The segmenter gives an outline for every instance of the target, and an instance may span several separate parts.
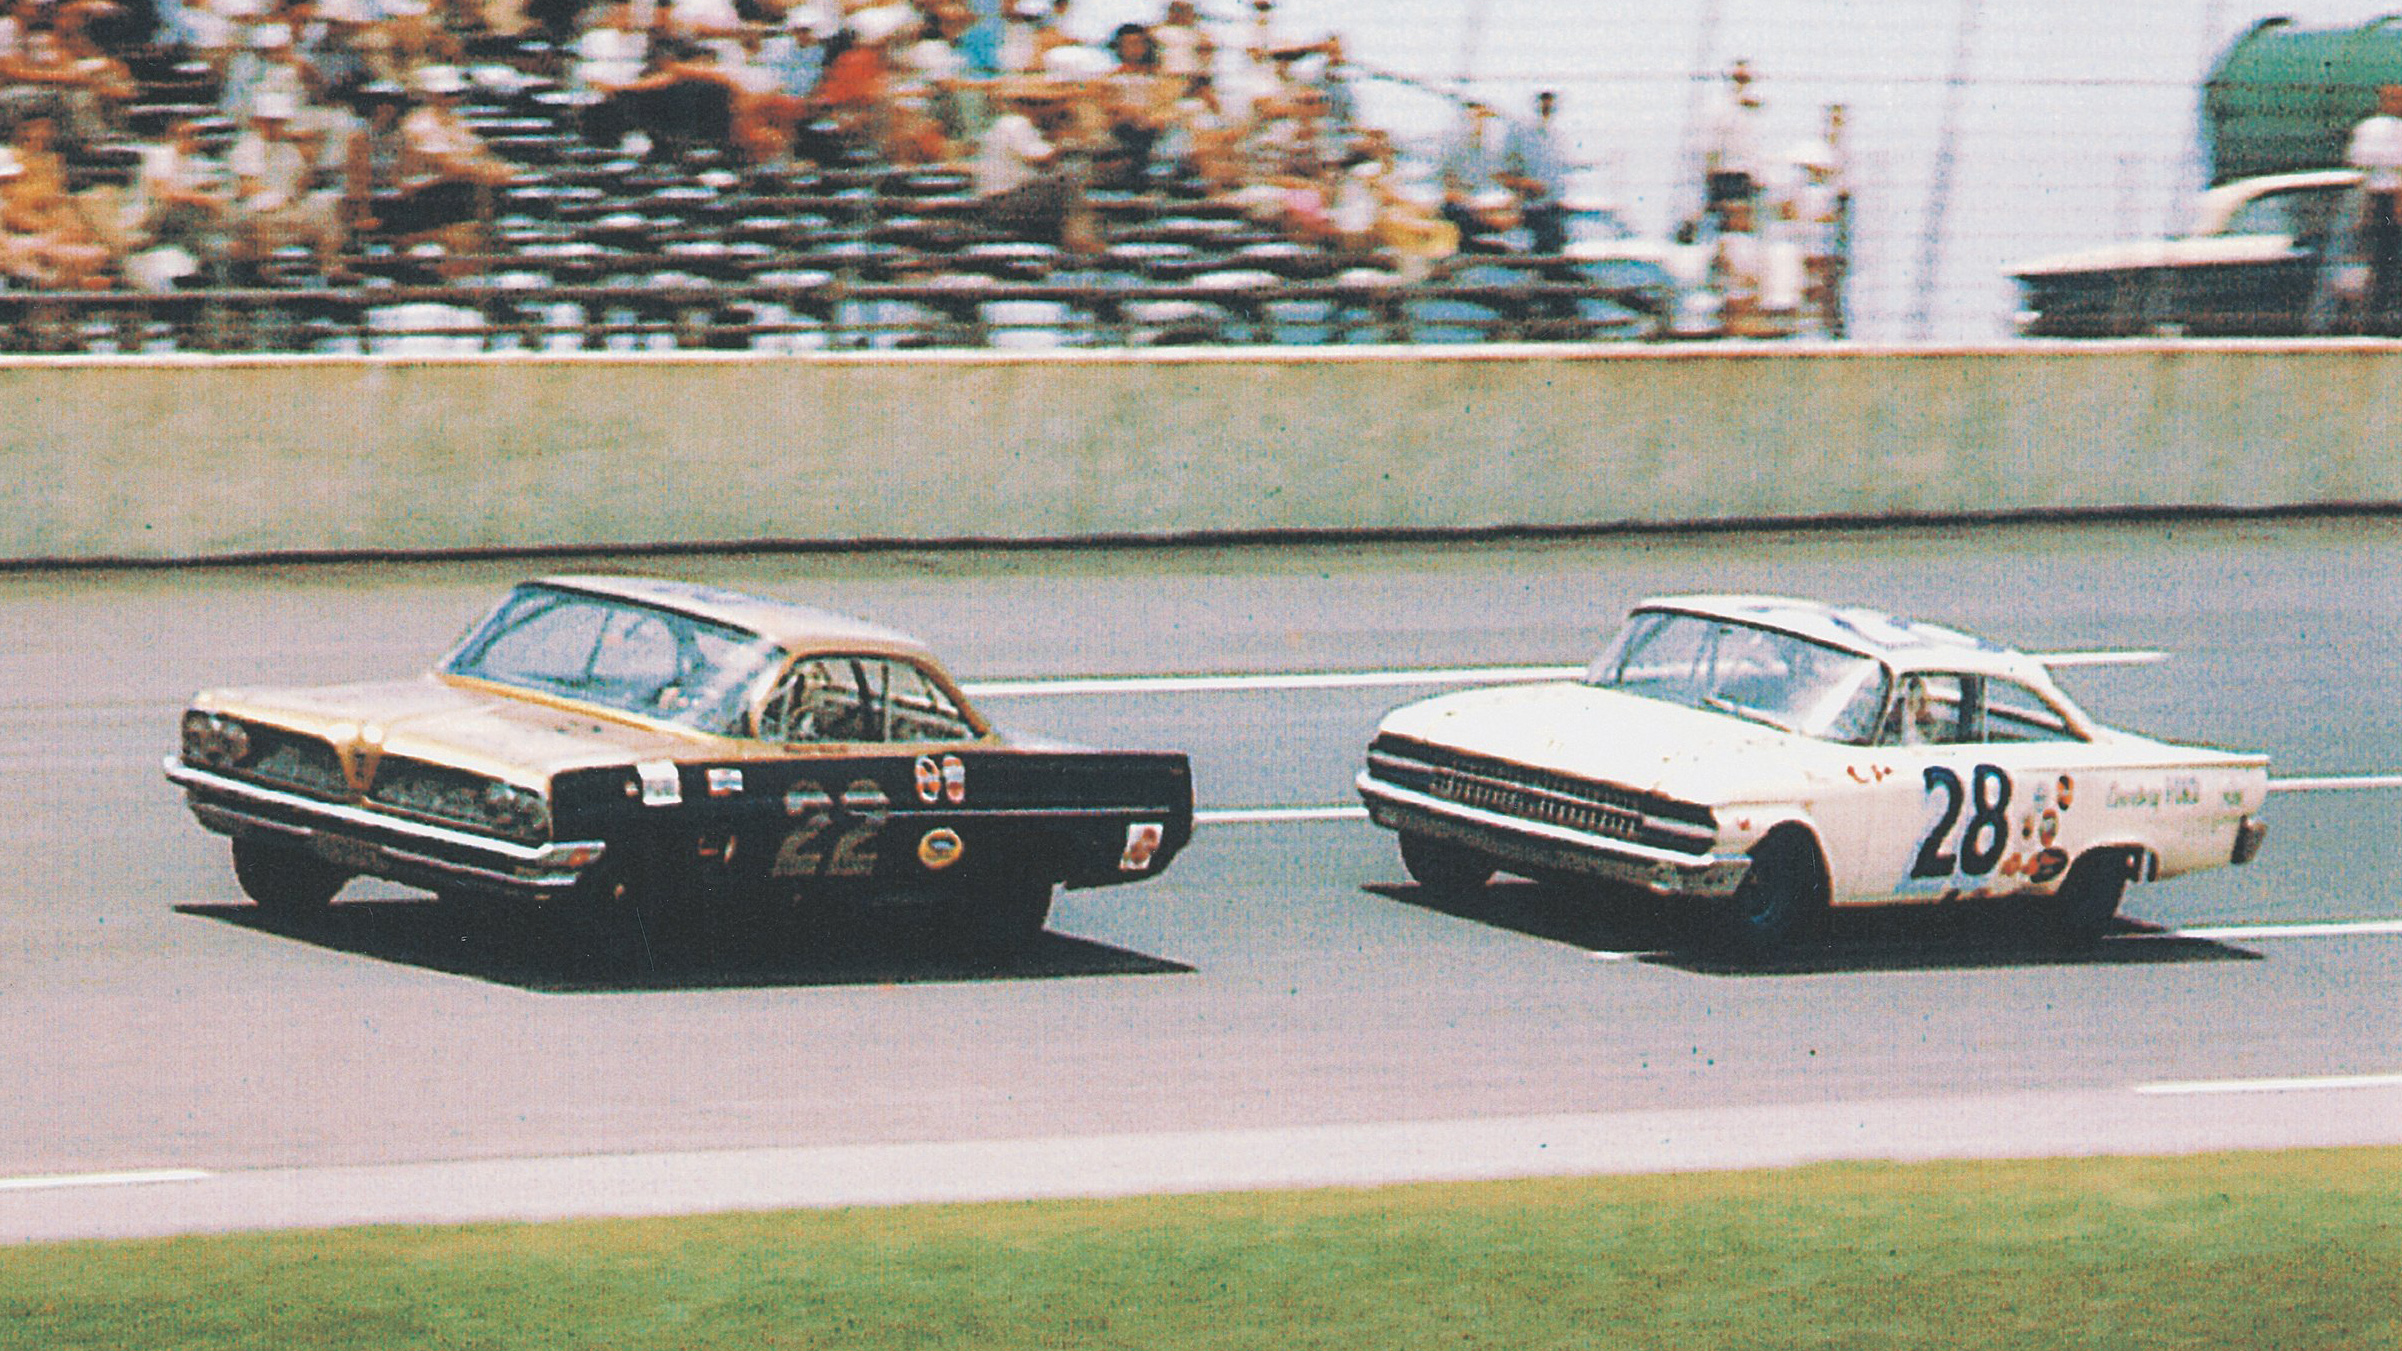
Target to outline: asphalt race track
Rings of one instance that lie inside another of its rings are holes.
[[[349,680],[422,669],[510,582],[544,565],[452,563],[0,575],[0,1172],[0,1240],[236,1227],[1777,1163],[1815,1157],[2120,1152],[2402,1140],[2402,788],[2357,782],[2402,769],[2402,521],[2373,518],[1254,549],[673,558],[619,564],[803,599],[920,633],[971,683],[1176,673],[1368,672],[1579,663],[1640,597],[1682,590],[1765,590],[1863,602],[1952,623],[2037,651],[2162,651],[2160,662],[2075,668],[2063,680],[2106,723],[2270,753],[2277,778],[2336,781],[2279,793],[2258,863],[2132,891],[2121,931],[2082,953],[2030,941],[2007,913],[1934,911],[1844,917],[1833,940],[1769,967],[1733,968],[1693,955],[1660,915],[1506,879],[1475,900],[1436,903],[1408,883],[1389,837],[1339,809],[1379,712],[1433,687],[1387,684],[1186,690],[1127,686],[989,697],[996,720],[1089,743],[1186,748],[1211,821],[1167,876],[1133,887],[1063,895],[1040,947],[998,971],[962,966],[904,934],[686,931],[622,960],[569,962],[508,915],[453,915],[400,888],[355,882],[327,920],[278,928],[242,903],[221,840],[198,830],[160,773],[184,698],[201,685]]]

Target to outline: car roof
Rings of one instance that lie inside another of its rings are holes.
[[[1944,626],[1903,618],[1874,608],[1768,595],[1710,595],[1661,596],[1643,601],[1637,610],[1671,610],[1786,632],[1830,646],[1877,658],[1899,671],[1933,670],[1996,674],[2049,685],[2041,663],[2023,653]]]
[[[534,583],[637,602],[754,632],[794,652],[835,651],[889,654],[932,660],[931,652],[921,641],[904,633],[817,608],[703,584],[656,578],[606,575],[559,575],[540,578]]]

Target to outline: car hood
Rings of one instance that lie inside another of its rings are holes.
[[[1441,696],[1397,709],[1385,719],[1379,730],[1515,763],[1709,805],[1755,796],[1780,775],[1799,737],[1735,717],[1569,682],[1488,689]]]
[[[329,686],[212,691],[195,701],[195,707],[322,737],[348,753],[380,742],[381,753],[454,766],[536,787],[560,771],[647,759],[690,758],[716,747],[721,755],[732,752],[733,744],[708,736],[474,686],[458,685],[429,674],[415,679]]]

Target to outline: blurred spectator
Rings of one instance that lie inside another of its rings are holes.
[[[1779,231],[1797,252],[1802,273],[1801,310],[1819,332],[1830,337],[1842,336],[1844,328],[1840,288],[1844,258],[1841,233],[1843,216],[1838,154],[1825,140],[1812,140],[1795,145],[1787,154],[1791,178],[1778,205]]]
[[[201,151],[198,121],[187,117],[173,121],[162,140],[143,146],[134,188],[133,232],[140,251],[125,266],[129,278],[148,289],[163,289],[186,277],[219,278],[231,248],[229,225],[232,204],[219,180],[218,167]]]
[[[576,85],[592,96],[605,96],[629,87],[641,79],[649,63],[649,32],[640,24],[631,0],[619,0],[602,8],[599,19],[577,37],[571,75]]]
[[[456,67],[428,64],[411,78],[416,102],[398,122],[396,154],[383,155],[373,143],[377,121],[369,123],[369,163],[389,162],[397,178],[377,183],[374,210],[380,232],[403,243],[438,242],[450,254],[474,254],[481,250],[495,190],[516,179],[518,168],[490,151],[457,111],[456,99],[467,85]]]
[[[1084,195],[1083,168],[1077,161],[1076,114],[1065,91],[1054,86],[1021,80],[1000,91],[1006,109],[986,133],[973,168],[980,212],[987,226],[1011,238],[1056,244],[1081,254],[1098,250],[1100,240]]]
[[[1203,26],[1193,0],[1170,0],[1159,23],[1150,29],[1157,47],[1157,67],[1162,74],[1188,81],[1210,73],[1216,53],[1214,40]]]
[[[1491,209],[1496,191],[1506,194],[1497,177],[1502,162],[1493,140],[1494,109],[1481,101],[1470,101],[1462,108],[1462,120],[1445,147],[1437,167],[1442,193],[1442,215],[1459,229],[1464,239],[1487,228],[1479,220],[1478,211]]]
[[[1755,203],[1761,186],[1759,148],[1762,101],[1756,87],[1755,75],[1747,61],[1738,59],[1728,71],[1724,90],[1710,111],[1704,126],[1702,145],[1706,212],[1723,218],[1725,205],[1737,201]]]
[[[1163,75],[1158,68],[1159,46],[1151,31],[1138,24],[1122,24],[1111,36],[1110,49],[1117,63],[1105,84],[1107,124],[1111,143],[1095,164],[1094,183],[1098,186],[1132,188],[1141,186],[1157,145],[1172,118],[1180,82]]]
[[[2368,318],[2371,332],[2386,336],[2402,336],[2402,85],[2387,84],[2377,90],[2377,111],[2354,127],[2347,144],[2346,163],[2362,172],[2363,203],[2362,240],[2370,271]]]
[[[18,0],[0,20],[0,114],[15,119],[38,115],[53,120],[53,130],[64,129],[67,141],[78,149],[105,143],[113,137],[123,103],[136,92],[126,66],[98,51],[82,33],[78,9],[55,10],[43,0]]]
[[[297,103],[290,95],[271,91],[255,98],[249,125],[228,150],[227,165],[233,181],[233,234],[235,255],[256,265],[272,257],[276,251],[291,244],[308,247],[322,275],[333,282],[349,279],[339,260],[348,232],[342,216],[340,189],[318,185],[316,148],[303,139],[296,125]]]
[[[1529,236],[1529,250],[1536,255],[1554,256],[1563,252],[1567,244],[1566,213],[1561,197],[1570,167],[1559,145],[1554,120],[1558,96],[1546,89],[1536,96],[1532,122],[1513,122],[1509,127],[1496,177],[1501,185],[1516,195],[1518,211]]]
[[[67,192],[64,162],[54,147],[55,123],[38,115],[22,122],[7,150],[6,167],[12,169],[0,183],[0,223],[7,235],[4,264],[11,277],[37,286],[68,289],[100,289],[108,285],[107,272],[113,259],[99,232]]]
[[[1757,337],[1769,334],[1769,320],[1762,301],[1768,263],[1766,248],[1756,232],[1755,205],[1748,197],[1731,197],[1720,205],[1720,228],[1711,257],[1707,283],[1720,299],[1719,330],[1726,336]]]

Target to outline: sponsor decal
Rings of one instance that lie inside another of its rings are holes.
[[[2055,793],[2058,809],[2065,812],[2072,806],[2075,785],[2072,777],[2064,774],[2056,780]]]
[[[1853,766],[1847,764],[1845,772],[1854,782],[1865,785],[1882,782],[1893,773],[1892,767],[1885,765]]]
[[[2057,813],[2047,809],[2041,814],[2039,828],[2040,841],[2049,848],[2056,840],[2059,830],[2060,821]]]
[[[946,827],[927,832],[918,843],[917,856],[922,865],[930,871],[941,871],[957,863],[964,854],[964,842],[956,831]]]
[[[672,806],[682,803],[680,776],[676,763],[670,761],[645,761],[635,766],[641,785],[641,798],[644,806]]]
[[[788,790],[784,798],[784,807],[789,816],[802,816],[831,809],[833,803],[832,797],[816,784],[804,781],[793,784]]]
[[[2109,809],[2159,809],[2163,799],[2162,788],[2156,784],[2141,783],[2123,784],[2113,780],[2106,791],[2104,806]]]
[[[709,768],[706,772],[707,792],[714,797],[727,796],[740,793],[744,785],[743,772],[738,768]]]
[[[1129,825],[1120,865],[1122,871],[1137,872],[1149,870],[1164,839],[1164,827],[1160,823],[1140,822]]]
[[[941,776],[945,798],[955,806],[963,803],[966,795],[966,767],[958,755],[945,755],[941,763]]]
[[[2054,847],[2045,849],[2030,861],[2026,875],[2031,882],[2039,885],[2050,882],[2062,875],[2069,865],[2069,856],[2063,849]]]
[[[929,804],[935,803],[941,795],[943,788],[942,771],[931,757],[921,756],[916,759],[914,766],[914,781],[915,789],[922,802]]]
[[[2166,805],[2180,807],[2199,806],[2202,800],[2201,785],[2199,778],[2187,776],[2176,776],[2168,779],[2163,790],[2163,800]]]

